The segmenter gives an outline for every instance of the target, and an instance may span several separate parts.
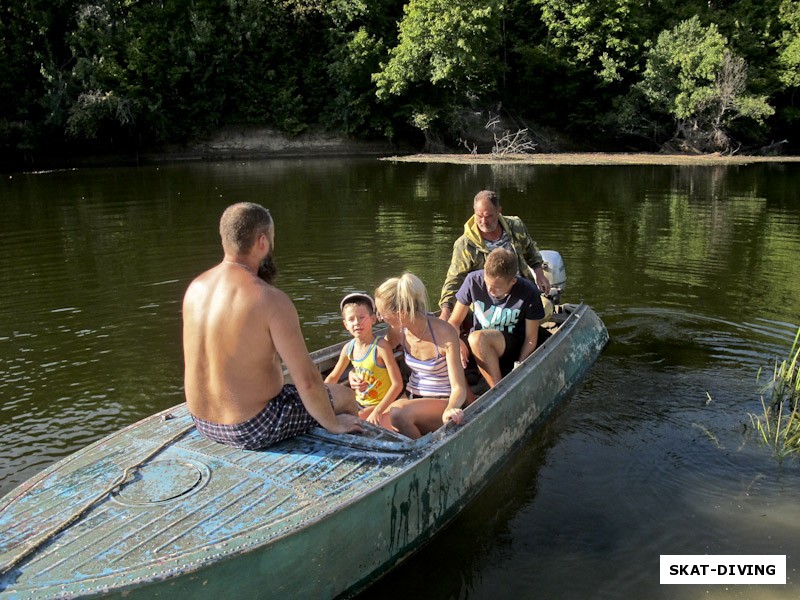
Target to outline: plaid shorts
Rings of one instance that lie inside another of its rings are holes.
[[[294,385],[286,384],[278,395],[267,403],[264,409],[254,417],[244,422],[232,425],[213,423],[192,415],[197,429],[204,437],[216,442],[239,448],[251,450],[261,449],[287,438],[304,433],[318,425],[317,421],[307,412]],[[327,393],[333,407],[333,399],[330,389],[326,386]]]

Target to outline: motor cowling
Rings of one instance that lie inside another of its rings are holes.
[[[540,250],[543,261],[542,268],[551,285],[551,290],[548,296],[552,299],[555,304],[559,303],[561,293],[565,290],[566,284],[566,272],[563,260],[559,252],[552,250]]]

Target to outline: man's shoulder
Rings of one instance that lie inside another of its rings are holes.
[[[187,287],[184,296],[184,302],[189,301],[195,298],[208,294],[212,288],[216,269],[219,267],[213,267],[196,276]]]
[[[238,278],[230,283],[236,287],[248,301],[254,304],[264,303],[268,303],[268,306],[282,307],[287,304],[291,305],[292,303],[288,295],[278,288],[253,275],[242,279]]]
[[[464,247],[470,245],[475,245],[475,241],[469,236],[465,233],[463,233],[457,237],[453,244],[456,248],[460,247]]]
[[[512,215],[501,215],[508,225],[510,229],[515,230],[527,230],[523,220],[520,217]]]
[[[250,274],[244,273],[220,271],[219,267],[214,267],[197,276],[188,286],[185,299],[226,298],[231,302],[235,299],[238,307],[265,305],[269,307],[280,309],[293,305],[287,294],[278,288]]]
[[[286,292],[272,285],[262,281],[259,285],[259,292],[262,298],[268,303],[269,307],[282,311],[289,310],[295,311],[294,304]]]
[[[467,294],[470,290],[484,288],[484,269],[478,269],[480,270],[471,271],[466,274],[462,283],[459,291]]]
[[[449,274],[462,274],[473,271],[479,259],[480,249],[474,241],[462,235],[455,242],[453,248],[453,255],[448,270]]]

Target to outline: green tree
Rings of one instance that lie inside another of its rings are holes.
[[[677,125],[674,141],[684,150],[730,152],[735,150],[729,132],[732,122],[739,118],[748,118],[760,123],[774,111],[765,98],[747,92],[747,66],[745,61],[730,50],[726,38],[720,34],[715,23],[704,27],[696,16],[660,34],[656,43],[648,53],[645,71],[639,87],[654,110],[664,112],[672,117]]]
[[[65,42],[65,32],[71,28],[77,4],[76,0],[4,0],[0,5],[0,118],[0,152],[8,157],[23,155],[30,161],[42,144],[55,149],[60,147],[61,131],[49,124],[49,110],[45,98],[50,87],[59,83],[50,81],[45,74],[52,66],[62,64],[69,60],[69,52]]]
[[[776,107],[777,111],[775,129],[780,131],[778,140],[788,141],[800,137],[800,107],[798,103],[798,88],[800,88],[800,2],[796,0],[783,0],[779,13],[779,20],[783,28],[782,34],[776,42],[778,79],[784,87],[776,97]]]
[[[648,9],[639,0],[530,0],[541,9],[541,19],[549,31],[548,43],[563,51],[571,63],[591,69],[602,82],[608,83],[622,79],[630,71],[635,69],[640,46],[646,21],[643,11]]]
[[[226,8],[208,0],[146,0],[138,3],[127,0],[101,0],[80,7],[76,14],[76,25],[67,35],[72,57],[61,65],[51,64],[46,74],[52,83],[48,96],[51,119],[75,138],[108,145],[155,143],[184,140],[218,120],[225,93],[224,83],[218,75],[227,63]]]
[[[379,100],[388,101],[393,97],[402,98],[406,113],[415,127],[423,131],[430,143],[437,127],[451,125],[453,112],[482,101],[496,93],[502,66],[499,56],[501,40],[501,14],[504,7],[499,0],[411,0],[404,6],[404,16],[399,25],[398,44],[389,51],[389,58],[373,76]]]
[[[430,147],[447,136],[449,144],[466,133],[461,124],[477,125],[487,110],[499,111],[521,128],[542,124],[602,147],[619,142],[625,132],[645,132],[662,142],[665,127],[689,148],[733,149],[731,138],[771,131],[782,138],[800,135],[796,93],[800,78],[800,0],[650,0],[644,4],[629,0],[91,0],[4,0],[0,14],[0,152],[3,156],[45,148],[64,154],[75,148],[96,152],[181,142],[228,124],[271,126],[293,134],[317,123],[353,135],[425,135]]]
[[[378,70],[380,61],[386,50],[382,39],[376,37],[362,25],[358,30],[351,32],[338,32],[339,43],[332,47],[329,57],[328,71],[331,80],[335,85],[332,96],[326,107],[325,119],[328,123],[349,134],[377,131],[391,136],[392,127],[388,120],[379,119],[376,114],[378,110],[376,95],[371,80],[371,75]]]
[[[63,99],[63,110],[52,110],[53,119],[75,138],[135,145],[183,141],[228,123],[271,125],[290,133],[300,132],[322,112],[331,86],[323,58],[328,52],[324,30],[329,20],[321,3],[311,0],[230,0],[224,3],[213,0],[100,0],[82,6],[77,13],[77,25],[68,37],[73,57],[66,68],[56,65],[47,73],[51,82],[49,103],[56,108],[56,99]]]
[[[330,22],[325,26],[328,53],[324,58],[327,78],[330,84],[321,121],[327,126],[351,135],[367,135],[380,134],[392,138],[394,129],[386,104],[378,101],[372,77],[380,68],[380,63],[387,54],[386,39],[394,39],[397,31],[397,22],[402,16],[402,0],[341,0],[326,4],[326,13]]]
[[[779,13],[779,19],[785,28],[777,44],[779,52],[779,64],[781,68],[780,79],[783,84],[790,88],[800,88],[800,0],[783,0]]]

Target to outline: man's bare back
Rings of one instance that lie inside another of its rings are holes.
[[[283,386],[282,369],[271,338],[270,323],[280,305],[292,305],[282,292],[264,282],[239,263],[224,262],[196,278],[186,292],[183,309],[184,319],[185,384],[187,402],[191,413],[203,419],[223,424],[236,424],[252,418],[264,408],[266,401],[276,396]]]
[[[291,420],[283,437],[296,434],[316,423],[335,433],[355,432],[361,429],[357,415],[358,407],[351,389],[336,385],[325,387],[320,373],[309,354],[302,334],[296,309],[286,294],[258,277],[258,270],[263,261],[270,258],[274,244],[274,228],[268,211],[256,204],[240,203],[227,208],[219,222],[225,257],[221,263],[197,277],[188,288],[183,302],[185,376],[184,382],[187,405],[202,433],[213,439],[218,434],[223,443],[237,444],[228,437],[235,426],[250,425],[255,419],[265,434],[272,433],[286,418]],[[285,386],[281,360],[288,370],[294,386]],[[265,412],[269,404],[274,414],[267,419]],[[246,447],[258,442],[248,438]]]

